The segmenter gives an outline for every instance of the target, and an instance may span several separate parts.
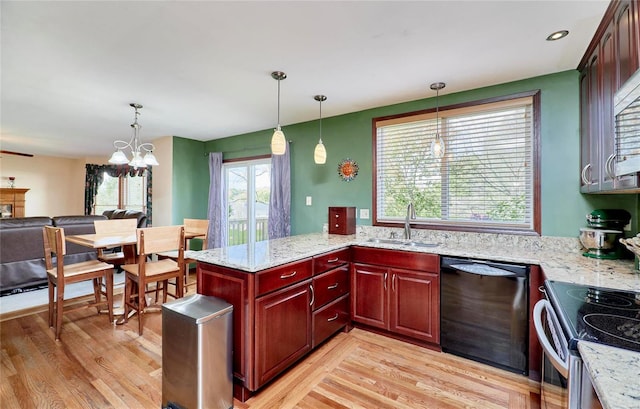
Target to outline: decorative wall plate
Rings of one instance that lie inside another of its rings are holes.
[[[349,158],[346,158],[339,163],[338,168],[338,173],[342,180],[348,182],[354,179],[358,174],[359,168],[357,163],[353,160]]]

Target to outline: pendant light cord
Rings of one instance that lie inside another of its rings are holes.
[[[279,128],[280,126],[280,80],[279,77],[277,81],[278,87],[278,96],[277,113],[277,124]]]
[[[320,103],[319,113],[320,119],[319,119],[320,137],[320,143],[322,143],[322,100],[320,100],[319,103]]]

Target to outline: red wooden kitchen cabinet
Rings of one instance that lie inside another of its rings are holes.
[[[439,344],[440,339],[439,332],[440,313],[439,256],[431,254],[359,247],[354,247],[352,255],[354,262],[352,266],[351,316],[353,321],[394,334],[433,344]]]

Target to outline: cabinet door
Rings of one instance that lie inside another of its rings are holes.
[[[612,190],[614,187],[614,157],[615,148],[614,125],[613,102],[614,94],[617,88],[617,74],[615,41],[613,33],[613,24],[610,24],[603,36],[600,45],[599,71],[601,80],[600,111],[600,128],[599,143],[600,147],[599,166],[600,184],[599,189],[603,191]]]
[[[272,293],[259,298],[255,300],[256,318],[255,325],[256,347],[256,388],[260,387],[297,360],[311,350],[311,300],[310,279],[303,282]]]
[[[365,264],[353,264],[351,292],[351,310],[352,320],[378,328],[388,329],[387,286],[388,268],[373,266]]]
[[[591,161],[592,159],[591,153],[594,148],[591,146],[590,117],[590,81],[589,68],[588,66],[580,73],[580,157],[581,165],[580,169],[581,173],[580,177],[581,183],[580,191],[588,194],[591,183],[591,169],[593,165]]]
[[[435,273],[422,272],[406,270],[393,269],[390,271],[391,277],[390,306],[390,331],[434,343],[439,343],[439,325],[440,319],[439,308],[440,304],[439,299],[439,275]]]
[[[640,22],[634,20],[634,14],[639,12],[637,1],[622,1],[619,5],[614,18],[615,30],[615,34],[617,41],[618,65],[618,89],[639,67],[639,52],[640,44],[637,43],[638,39],[638,31]]]

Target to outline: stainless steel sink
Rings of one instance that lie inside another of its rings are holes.
[[[438,246],[438,243],[427,243],[415,241],[408,241],[396,239],[389,239],[371,238],[366,241],[372,243],[389,244],[405,246],[420,247],[434,247]]]
[[[410,242],[405,243],[405,245],[409,246],[422,247],[435,247],[439,245],[438,243],[428,243],[412,241]]]

